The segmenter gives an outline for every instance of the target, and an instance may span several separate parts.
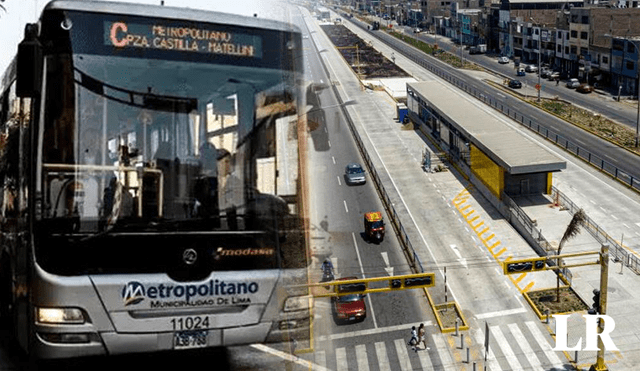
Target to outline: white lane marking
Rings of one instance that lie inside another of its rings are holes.
[[[345,370],[343,371],[348,371],[348,366],[347,362],[346,349],[342,347],[343,348],[338,348],[335,350],[336,360],[336,370],[340,371]]]
[[[332,371],[327,368],[313,363],[309,361],[305,360],[293,355],[269,347],[263,344],[252,344],[251,347],[258,350],[262,351],[281,358],[286,360],[290,362],[294,362],[307,368],[314,371]]]
[[[526,338],[518,327],[516,323],[511,323],[507,325],[509,329],[516,340],[516,344],[520,347],[532,368],[535,369],[541,369],[542,365],[535,352],[531,347]]]
[[[489,312],[485,313],[477,314],[474,316],[478,319],[484,319],[496,317],[500,317],[508,315],[520,313],[527,312],[527,309],[523,307],[519,308],[500,311]]]
[[[391,369],[386,349],[384,342],[376,342],[375,344],[376,354],[380,370],[381,371],[391,371]]]
[[[382,257],[385,263],[385,270],[388,274],[389,276],[393,276],[393,272],[394,268],[390,266],[389,262],[388,253],[386,252],[381,252]]]
[[[411,371],[412,368],[407,350],[407,346],[404,339],[396,339],[394,342],[399,363],[400,363],[400,369],[403,371]]]
[[[451,244],[450,247],[451,247],[458,258],[458,261],[467,269],[468,269],[467,262],[466,264],[466,259],[462,258],[462,257],[461,253],[455,244]]]
[[[422,320],[411,323],[379,328],[362,330],[355,331],[346,333],[341,333],[321,336],[317,339],[320,341],[325,341],[329,340],[333,341],[339,339],[352,338],[373,335],[390,332],[393,332],[401,330],[405,330],[409,329],[416,323],[423,323],[427,326],[431,326],[432,322],[428,320]]]
[[[356,356],[356,358],[359,371],[369,371],[369,364],[367,352],[366,345],[362,344],[355,346]]]
[[[492,371],[496,371],[501,370],[501,368],[495,357],[490,345],[486,358],[489,367]],[[482,354],[484,358],[485,352],[485,334],[481,329],[477,329],[474,333],[475,338],[477,343],[482,345]]]
[[[496,341],[497,341],[499,349],[500,349],[507,361],[509,365],[511,370],[520,370],[525,369],[520,363],[517,357],[513,351],[509,343],[506,339],[502,331],[498,325],[493,325],[495,326],[490,326],[490,331]]]
[[[433,334],[432,338],[437,350],[437,353],[441,361],[442,365],[446,371],[456,371],[455,363],[453,361],[449,352],[449,346],[445,342],[443,338],[438,334]]]
[[[363,280],[365,277],[362,261],[359,252],[357,242],[355,235],[356,234],[352,232],[352,236],[354,247],[362,275]],[[372,319],[374,324],[374,328],[378,328],[377,322],[376,319],[375,314],[371,300],[371,295],[367,295],[367,297],[369,304],[369,311],[371,312],[371,316],[370,316]]]
[[[551,362],[554,367],[559,368],[563,368],[563,364],[554,351],[539,328],[533,321],[528,321],[524,323],[528,328],[531,334],[533,334],[534,338],[538,344],[544,351],[547,357]]]
[[[348,213],[349,212],[348,207],[346,201],[347,200],[343,200],[344,205],[345,209],[345,211]]]

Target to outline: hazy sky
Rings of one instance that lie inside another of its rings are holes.
[[[6,68],[16,54],[18,44],[24,36],[24,29],[26,24],[36,22],[43,8],[50,1],[46,0],[5,0],[0,3],[7,11],[0,10],[0,56],[0,77],[4,72]],[[165,6],[187,7],[191,8],[204,9],[251,16],[255,13],[260,17],[283,20],[278,14],[282,6],[274,0],[165,0]],[[161,0],[128,0],[130,2],[159,5]],[[126,2],[119,0],[111,0],[119,2]]]

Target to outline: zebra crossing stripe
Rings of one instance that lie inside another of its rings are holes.
[[[454,363],[449,352],[449,347],[445,342],[442,337],[432,334],[432,338],[435,345],[442,364],[445,370],[452,370],[452,371],[456,370]]]
[[[518,360],[517,357],[513,351],[501,330],[499,326],[495,325],[496,326],[490,326],[490,331],[494,338],[498,343],[500,349],[509,364],[511,370],[518,370],[523,369]]]
[[[425,351],[420,351],[418,352],[421,365],[423,370],[434,370],[434,368],[429,357],[428,353]]]
[[[326,367],[326,352],[324,351],[315,351],[315,363],[322,367]]]
[[[375,348],[378,362],[380,371],[391,371],[389,360],[387,355],[386,348],[384,342],[376,342],[375,344]]]
[[[336,360],[336,370],[339,371],[343,370],[347,371],[348,370],[348,366],[347,361],[346,352],[345,348],[341,347],[343,348],[338,348],[335,350]]]
[[[486,359],[487,360],[485,366],[488,366],[491,371],[500,371],[502,370],[497,361],[490,346]],[[485,335],[481,329],[477,329],[474,333],[475,339],[478,344],[483,344],[482,350],[482,354],[484,358],[485,346],[484,348]]]
[[[534,369],[541,369],[542,365],[540,361],[537,357],[534,350],[531,347],[523,334],[517,324],[513,323],[509,323],[508,327],[514,337],[516,342],[523,352],[529,363]]]
[[[552,349],[551,346],[547,341],[545,337],[539,328],[531,321],[526,321],[525,324],[534,337],[534,338],[539,345],[544,351],[546,356],[551,362],[554,367],[559,368],[563,368],[564,364],[558,357]]]
[[[396,339],[394,342],[398,359],[399,364],[402,371],[411,371],[412,368],[407,350],[408,344],[407,346],[404,339]]]
[[[361,344],[355,347],[357,363],[359,371],[369,371],[369,365],[366,346],[367,345]]]

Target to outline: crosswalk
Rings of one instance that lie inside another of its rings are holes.
[[[455,357],[454,352],[462,352],[461,348],[453,347],[447,338],[453,335],[440,333],[430,335],[428,342],[429,350],[421,350],[414,352],[406,343],[408,339],[388,337],[384,340],[357,344],[351,344],[331,349],[323,348],[321,343],[310,356],[314,358],[312,362],[324,369],[340,371],[383,371],[440,370],[449,371],[467,369],[471,366],[461,361],[461,357]],[[479,367],[486,366],[486,370],[497,371],[524,370],[565,370],[565,364],[560,357],[565,358],[562,354],[552,350],[552,339],[544,333],[540,324],[533,321],[524,321],[502,325],[489,325],[489,350],[486,365],[484,361],[484,349],[485,337],[484,328],[470,330],[475,344],[472,345],[476,359],[472,359]]]

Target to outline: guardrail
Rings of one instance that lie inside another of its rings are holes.
[[[636,274],[640,275],[640,257],[625,248],[617,241],[610,236],[587,215],[585,215],[586,218],[584,226],[591,235],[602,244],[609,244],[609,254],[616,262],[620,262]],[[576,205],[564,194],[554,186],[552,186],[552,198],[558,202],[558,204],[564,207],[572,214],[578,211],[580,208]]]
[[[638,192],[640,192],[640,178],[624,171],[604,160],[601,156],[581,147],[533,118],[524,114],[518,110],[504,104],[504,99],[498,98],[467,84],[464,80],[453,75],[442,68],[436,66],[434,62],[424,58],[424,53],[420,52],[421,56],[417,56],[414,50],[410,53],[403,50],[409,46],[400,47],[388,40],[397,40],[392,36],[378,32],[370,32],[371,35],[422,67],[469,94],[511,118],[576,156]],[[354,23],[359,27],[364,30],[360,24]]]

